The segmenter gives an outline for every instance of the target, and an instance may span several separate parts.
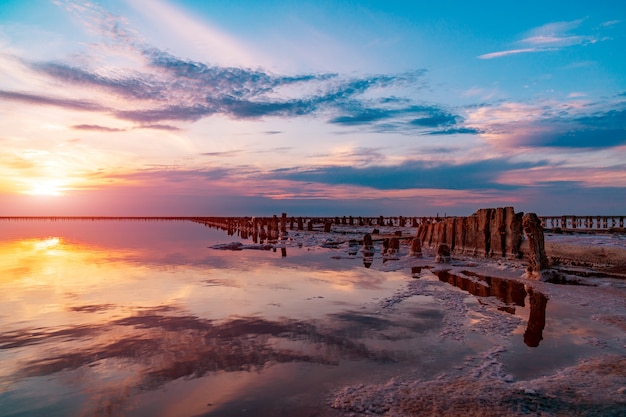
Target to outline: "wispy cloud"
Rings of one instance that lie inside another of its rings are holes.
[[[148,125],[142,125],[130,128],[114,128],[105,126],[90,124],[71,125],[71,129],[89,131],[108,132],[112,133],[119,132],[124,132],[132,130],[141,129],[150,129],[168,131],[177,131],[181,130],[177,127],[173,126],[156,124]]]
[[[379,132],[388,131],[433,134],[471,133],[475,131],[463,125],[463,118],[453,110],[434,104],[421,103],[412,98],[397,95],[404,88],[421,88],[426,85],[424,68],[398,73],[349,76],[332,73],[277,74],[263,69],[214,65],[177,56],[146,44],[128,25],[127,21],[94,4],[58,0],[58,4],[80,17],[91,32],[99,35],[108,48],[86,51],[84,56],[71,56],[65,59],[35,62],[17,59],[43,83],[53,87],[44,93],[31,91],[0,91],[0,97],[9,100],[73,110],[96,112],[135,125],[124,129],[145,128],[167,130],[181,129],[177,124],[194,122],[214,116],[222,116],[237,120],[301,117],[311,115],[323,115],[330,124],[348,127],[360,126]],[[72,128],[113,133],[123,128],[84,124]],[[150,5],[161,13],[169,8],[163,1]],[[65,97],[66,87],[71,88],[72,98]],[[132,4],[143,5],[147,2],[137,0]]]
[[[206,152],[200,154],[204,156],[219,157],[233,157],[239,155],[243,151],[239,150],[232,150],[230,151],[226,151]]]
[[[152,21],[173,37],[180,39],[186,50],[194,56],[208,57],[211,62],[221,65],[236,66],[255,66],[263,62],[263,58],[253,50],[218,28],[216,24],[209,24],[205,19],[201,21],[173,4],[159,0],[132,0],[128,2],[139,14]]]
[[[549,23],[531,30],[521,39],[516,43],[519,47],[479,55],[478,58],[483,59],[491,59],[504,57],[512,55],[554,51],[577,45],[584,45],[593,44],[604,39],[595,35],[577,34],[572,32],[578,31],[584,21],[582,19],[571,21]]]
[[[617,25],[623,22],[620,20],[609,20],[611,21],[606,21],[601,24],[601,26],[605,27],[609,27]]]
[[[10,91],[0,90],[0,97],[8,101],[15,101],[28,104],[41,105],[46,105],[59,107],[73,110],[105,112],[111,110],[106,107],[88,100],[78,100],[59,97],[53,97],[46,95],[34,94],[23,92]]]
[[[384,120],[404,121],[404,127],[431,128],[456,124],[461,118],[437,106],[412,103],[409,99],[399,100],[391,95],[374,101],[364,98],[369,92],[384,93],[385,89],[392,90],[398,86],[415,84],[423,78],[424,70],[395,74],[377,74],[349,78],[330,73],[290,75],[277,75],[261,70],[212,66],[199,62],[181,59],[151,47],[140,52],[147,65],[143,70],[115,71],[109,74],[84,66],[62,62],[38,62],[29,64],[29,68],[54,82],[76,87],[75,94],[97,92],[95,96],[108,105],[98,103],[97,98],[88,100],[70,99],[39,94],[9,91],[0,92],[5,99],[72,109],[106,113],[119,119],[154,127],[165,121],[191,122],[218,114],[237,119],[260,119],[266,117],[298,117],[322,111],[338,114],[329,123],[344,125],[368,125]],[[283,94],[284,88],[290,88],[291,97]],[[293,86],[299,87],[300,93],[294,92]]]
[[[553,48],[539,48],[533,47],[535,48],[529,48],[513,49],[495,52],[484,54],[477,57],[483,59],[489,59],[498,58],[506,56],[513,55],[528,53],[553,51],[557,49]]]

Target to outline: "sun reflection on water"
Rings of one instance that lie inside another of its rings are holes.
[[[382,291],[391,291],[403,278],[403,274],[366,271],[358,267],[342,268],[325,253],[306,254],[311,264],[288,263],[299,256],[295,248],[287,259],[268,252],[237,254],[209,250],[203,242],[178,240],[170,242],[165,235],[128,244],[121,237],[115,245],[98,243],[97,233],[90,241],[59,233],[41,235],[0,241],[0,358],[3,364],[0,374],[0,407],[25,407],[25,415],[54,411],[61,415],[99,414],[111,409],[114,414],[133,409],[138,398],[160,397],[159,390],[175,381],[204,378],[202,385],[211,384],[211,378],[232,382],[218,399],[238,398],[242,380],[257,381],[256,373],[268,374],[286,364],[306,364],[318,367],[316,372],[324,372],[344,361],[366,361],[370,364],[395,362],[397,354],[381,341],[366,338],[367,333],[359,333],[361,340],[354,340],[355,328],[360,320],[371,321],[367,312],[331,316],[335,312],[358,305]],[[400,323],[383,322],[383,331],[395,332]],[[124,226],[118,226],[119,235],[129,234]],[[291,368],[296,376],[302,365]],[[59,398],[50,397],[50,392],[59,392]],[[237,378],[224,377],[236,373]],[[438,326],[437,317],[431,325]]]

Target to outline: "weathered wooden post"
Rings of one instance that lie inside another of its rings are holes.
[[[443,243],[438,246],[435,262],[440,263],[447,263],[450,261],[451,257],[450,253],[450,249],[448,245],[444,243]]]
[[[421,243],[420,239],[416,237],[411,242],[410,250],[409,255],[412,256],[416,257],[420,257],[422,256],[422,252]]]
[[[399,239],[396,237],[389,239],[389,244],[388,251],[387,249],[388,254],[397,254],[399,251]]]
[[[527,272],[533,276],[538,278],[541,274],[541,271],[548,268],[548,261],[545,253],[543,228],[540,221],[535,213],[526,213],[522,219],[523,228],[529,242],[529,248]]]

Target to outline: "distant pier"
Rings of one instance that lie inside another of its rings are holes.
[[[357,216],[337,216],[329,217],[307,216],[289,217],[283,212],[281,216],[261,217],[173,216],[0,216],[0,221],[38,221],[42,220],[53,221],[105,221],[109,220],[120,221],[190,221],[203,224],[207,226],[251,235],[255,234],[278,235],[282,232],[289,230],[324,231],[329,232],[338,226],[405,227],[417,227],[422,224],[437,223],[448,217],[430,216],[415,217],[395,216],[379,216],[375,217]],[[559,216],[538,216],[545,230],[589,233],[604,232],[626,232],[624,220],[626,216],[588,216],[563,215]]]
[[[585,216],[565,215],[563,216],[539,216],[545,229],[556,231],[571,232],[624,232],[624,220],[626,216]]]

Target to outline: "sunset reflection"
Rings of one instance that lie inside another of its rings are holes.
[[[149,410],[150,404],[136,405],[143,397],[161,396],[160,389],[177,381],[202,379],[202,387],[230,380],[231,386],[220,386],[212,401],[230,402],[247,386],[260,383],[255,374],[292,374],[295,379],[306,363],[321,373],[355,361],[384,365],[408,359],[417,329],[404,320],[381,320],[362,308],[363,301],[391,292],[406,278],[404,274],[363,269],[359,258],[351,265],[330,258],[328,251],[290,248],[290,257],[270,251],[219,251],[208,248],[208,241],[225,235],[189,223],[176,226],[191,231],[189,239],[177,238],[169,224],[102,223],[63,224],[52,226],[42,221],[40,233],[36,227],[22,237],[0,240],[0,353],[3,365],[0,371],[0,402],[32,416],[43,410],[65,415],[118,415],[138,407]],[[440,316],[433,316],[432,322],[420,320],[420,332],[440,326]],[[375,324],[378,335],[358,328]],[[398,333],[403,334],[401,344],[389,345]],[[96,229],[89,235],[79,228]],[[240,375],[235,379],[224,376],[228,374]]]

